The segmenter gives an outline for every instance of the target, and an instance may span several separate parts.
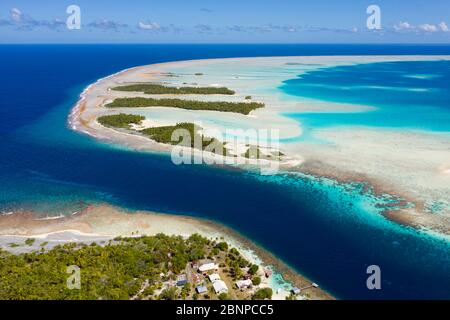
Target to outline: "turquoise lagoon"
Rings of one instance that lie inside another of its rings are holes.
[[[310,113],[291,113],[287,115],[302,122],[302,125],[311,130],[317,128],[347,126],[361,126],[382,128],[430,131],[447,134],[450,132],[450,61],[446,60],[436,61],[408,61],[365,63],[347,66],[337,66],[317,69],[303,73],[296,78],[285,81],[280,88],[286,94],[303,99],[312,99],[339,103],[372,106],[374,110],[363,112],[338,112]]]
[[[106,202],[132,210],[149,210],[189,215],[213,220],[231,227],[265,248],[338,298],[377,299],[450,299],[450,243],[447,239],[390,222],[380,214],[384,205],[396,200],[389,198],[376,198],[361,185],[341,185],[329,180],[314,179],[307,176],[284,174],[268,177],[249,172],[242,172],[204,166],[174,166],[167,155],[142,153],[101,143],[68,129],[67,116],[83,87],[97,79],[131,66],[174,60],[217,57],[319,54],[373,54],[450,53],[450,47],[425,47],[421,48],[378,46],[371,47],[325,46],[242,46],[238,45],[220,46],[131,46],[1,46],[0,63],[4,75],[0,89],[0,135],[0,211],[5,213],[18,209],[30,209],[46,214],[70,214],[90,204]],[[372,291],[366,288],[366,267],[373,264],[380,265],[382,272],[382,290]],[[443,81],[438,77],[419,76],[394,78],[408,83],[405,87],[427,88],[423,81]],[[405,127],[421,127],[442,133],[447,125],[429,120],[422,124],[417,120],[407,122]],[[317,88],[311,85],[300,92],[291,87],[299,85],[286,82],[288,93],[317,99]],[[427,64],[407,74],[425,75],[435,74],[438,69]],[[427,108],[446,114],[445,108],[437,102],[426,100]],[[336,90],[330,89],[328,96],[319,98],[338,101]],[[377,101],[376,105],[387,112],[393,103],[392,98],[387,106]],[[393,64],[388,69],[405,72],[403,65]],[[337,125],[345,120],[337,119],[321,125]],[[345,86],[363,85],[354,79]],[[442,84],[443,99],[449,99]],[[421,85],[411,85],[411,81],[420,81]],[[417,103],[413,107],[421,111],[421,104]],[[319,121],[313,114],[310,122]],[[396,84],[384,81],[384,86]],[[72,65],[66,61],[78,61]]]

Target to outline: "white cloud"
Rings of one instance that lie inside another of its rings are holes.
[[[437,25],[435,24],[425,23],[417,26],[417,27],[405,21],[406,22],[400,22],[397,24],[393,26],[394,31],[401,32],[408,32],[406,31],[419,32],[433,33],[440,32],[450,32],[450,29],[445,22],[442,22]]]
[[[10,15],[9,20],[0,20],[0,26],[16,26],[20,30],[32,30],[36,28],[40,28],[44,27],[58,31],[66,26],[65,22],[59,19],[47,20],[37,20],[28,15],[23,13],[20,9],[16,8],[12,8],[10,11]]]
[[[120,22],[108,20],[104,19],[105,20],[98,21],[94,21],[88,24],[88,27],[106,30],[111,29],[109,30],[114,30],[118,31],[121,28],[127,28],[128,26],[129,25]]]
[[[158,23],[154,22],[149,22],[145,23],[143,22],[139,22],[138,24],[138,28],[144,30],[160,30],[161,28],[161,27]]]
[[[414,26],[413,26],[409,23],[405,21],[406,22],[401,22],[395,25],[394,26],[394,30],[396,31],[409,30],[414,29]]]
[[[184,27],[175,25],[173,24],[165,25],[161,25],[156,22],[149,22],[151,21],[144,22],[140,21],[137,25],[136,28],[145,32],[146,31],[156,33],[164,33],[171,32],[177,34],[178,34],[184,31]]]
[[[12,8],[10,11],[10,17],[13,21],[17,22],[21,22],[22,20],[22,16],[23,16],[21,11],[17,8]]]
[[[195,25],[194,28],[195,30],[201,33],[210,33],[214,32],[214,28],[210,25],[204,24],[197,24],[199,25]]]
[[[441,30],[441,31],[445,32],[449,32],[450,30],[446,23],[445,22],[441,22],[439,25],[439,27]]]
[[[438,29],[436,25],[430,24],[423,24],[419,26],[419,29],[426,32],[434,32],[438,31]]]

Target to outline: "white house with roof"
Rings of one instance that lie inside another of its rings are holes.
[[[220,280],[215,280],[217,281],[213,282],[213,287],[215,291],[218,295],[222,293],[228,293],[228,289],[224,281]]]
[[[205,286],[197,286],[196,289],[197,293],[200,294],[207,293],[207,287]]]
[[[238,280],[236,283],[237,288],[240,289],[247,288],[251,286],[252,285],[252,281],[249,279],[245,279],[247,280]]]
[[[208,276],[211,282],[214,282],[218,280],[221,280],[220,275],[216,273],[214,273]]]
[[[219,269],[217,268],[219,268],[217,264],[210,262],[212,263],[207,263],[200,266],[198,270],[201,272],[214,271]]]

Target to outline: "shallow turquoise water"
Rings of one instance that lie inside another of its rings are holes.
[[[443,133],[450,133],[450,61],[442,60],[438,61],[416,61],[382,62],[323,68],[302,74],[297,78],[285,81],[279,89],[286,93],[300,98],[313,99],[341,103],[365,105],[375,107],[375,110],[364,112],[337,113],[332,111],[323,113],[291,113],[286,115],[301,122],[304,127],[312,131],[316,128],[347,126],[363,126],[404,130],[422,130]]]

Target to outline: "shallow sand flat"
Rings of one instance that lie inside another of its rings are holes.
[[[271,254],[245,239],[240,235],[225,227],[209,221],[189,217],[155,213],[143,211],[128,213],[107,205],[92,206],[75,215],[54,219],[44,219],[30,212],[22,212],[6,215],[0,215],[0,248],[16,253],[28,252],[42,249],[41,244],[45,243],[45,248],[49,249],[57,245],[69,242],[86,243],[96,242],[102,244],[118,236],[134,236],[163,234],[188,237],[196,232],[210,239],[223,239],[240,251],[244,257],[253,263],[260,265],[265,269],[274,269],[281,274],[288,280],[299,287],[304,287],[312,283],[275,258],[272,254]],[[318,288],[310,288],[307,292],[311,299],[333,299],[330,295]],[[274,295],[274,299],[283,299],[290,293],[284,290]],[[23,242],[28,238],[35,238],[35,241],[30,247]],[[271,278],[263,280],[265,285],[272,283]],[[20,246],[10,247],[11,242]]]
[[[307,143],[298,141],[303,131],[300,123],[281,114],[292,112],[363,112],[372,108],[365,106],[338,104],[297,98],[286,95],[276,88],[285,80],[295,78],[303,72],[321,67],[383,61],[450,59],[448,56],[374,56],[370,57],[291,57],[196,60],[159,64],[133,68],[101,80],[84,91],[82,99],[72,113],[70,119],[72,127],[101,139],[136,149],[169,152],[172,147],[156,143],[146,138],[103,127],[94,120],[100,115],[124,112],[144,115],[158,123],[172,124],[183,121],[197,122],[206,128],[224,130],[228,128],[277,129],[283,142],[278,147],[290,159],[281,165],[283,169],[304,172],[332,177],[341,180],[368,181],[378,193],[390,193],[416,204],[415,209],[396,211],[394,220],[417,226],[431,227],[445,233],[450,233],[450,173],[450,140],[448,135],[419,132],[393,131],[371,128],[344,128],[319,130],[315,135],[326,143]],[[163,95],[169,97],[198,100],[245,101],[245,96],[250,95],[253,101],[265,102],[265,107],[255,110],[248,115],[209,111],[193,111],[171,108],[135,108],[107,109],[102,106],[118,97],[145,96],[163,97],[159,95],[145,95],[138,93],[110,91],[110,87],[137,82],[154,82],[172,85],[225,86],[237,92],[235,96],[214,95],[210,96],[186,95]],[[428,211],[438,203],[441,210],[433,214]]]

